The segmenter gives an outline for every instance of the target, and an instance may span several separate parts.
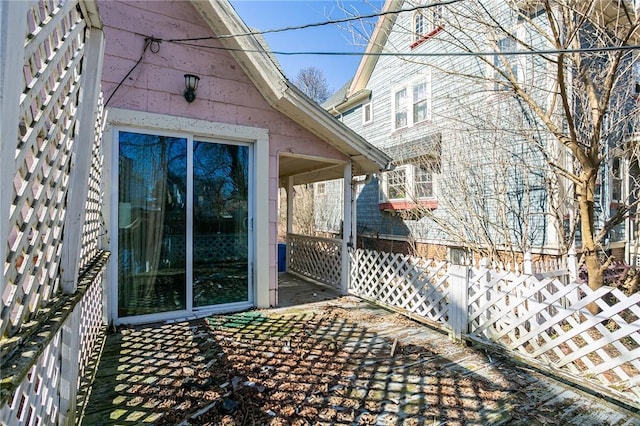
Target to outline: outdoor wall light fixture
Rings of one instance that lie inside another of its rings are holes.
[[[196,92],[200,78],[198,76],[191,74],[184,74],[185,82],[185,86],[186,88],[184,92],[184,96],[186,100],[190,103],[194,101],[196,97]]]

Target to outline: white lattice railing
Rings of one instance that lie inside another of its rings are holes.
[[[390,253],[367,250],[357,250],[352,253],[351,262],[350,291],[362,297],[374,300],[396,308],[404,309],[411,313],[416,314],[442,324],[447,324],[449,292],[445,262],[438,262],[418,257],[412,257],[396,253]]]
[[[0,75],[1,85],[15,87],[17,96],[4,96],[0,102],[3,144],[16,143],[0,157],[1,206],[9,206],[1,215],[0,234],[7,237],[6,249],[0,251],[5,256],[2,297],[3,306],[0,324],[0,373],[2,381],[0,409],[0,424],[72,424],[79,401],[78,386],[81,380],[90,377],[95,358],[91,356],[104,337],[102,301],[104,274],[109,254],[99,249],[100,236],[105,231],[102,222],[103,167],[102,136],[103,117],[98,68],[103,47],[103,33],[91,27],[82,12],[85,6],[76,0],[38,0],[26,2],[5,2],[0,8],[1,50],[11,56],[0,58],[5,64],[16,63],[15,72]],[[6,37],[6,22],[17,22],[10,37]],[[67,282],[64,295],[62,291],[65,272]]]
[[[438,263],[427,259],[359,249],[353,253],[350,280],[350,292],[437,323],[455,336],[463,336],[518,353],[518,357],[585,381],[589,380],[593,386],[600,386],[616,398],[640,408],[640,294],[626,295],[620,290],[605,286],[593,292],[586,284],[568,283],[567,270],[532,275],[484,267],[473,267]],[[591,314],[587,308],[592,302],[599,306],[600,312],[596,315]]]
[[[618,289],[605,286],[593,292],[586,284],[566,283],[557,278],[538,279],[534,276],[509,274],[496,274],[486,270],[472,270],[469,288],[469,334],[477,338],[499,342],[502,346],[527,358],[580,377],[596,378],[600,383],[612,390],[624,392],[626,397],[640,406],[640,308],[640,294],[626,295]],[[590,313],[586,306],[593,302],[599,306],[600,312],[596,315]]]
[[[325,238],[305,236],[294,234],[287,234],[287,243],[288,267],[291,271],[339,289],[341,288],[342,249],[342,241],[338,239]]]
[[[86,388],[94,370],[97,358],[92,357],[101,346],[105,335],[103,321],[103,284],[108,254],[103,252],[86,272],[80,284],[78,293],[56,308],[56,312],[46,321],[37,337],[32,337],[26,342],[28,350],[18,351],[3,361],[2,378],[2,395],[3,403],[0,412],[0,425],[58,424],[60,416],[73,419],[76,410],[82,409],[82,404],[86,399],[82,392],[82,387]]]

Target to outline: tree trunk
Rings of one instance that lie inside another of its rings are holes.
[[[582,253],[584,257],[588,275],[588,285],[590,289],[596,290],[603,285],[604,277],[604,273],[598,253],[598,245],[595,239],[594,217],[595,211],[594,204],[595,182],[595,175],[584,171],[581,176],[583,183],[579,189],[579,199],[580,219],[582,239]],[[587,305],[587,309],[593,314],[597,314],[600,310],[596,303],[592,302]]]

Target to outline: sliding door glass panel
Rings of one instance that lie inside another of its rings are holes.
[[[249,187],[248,173],[249,148],[245,146],[194,141],[193,162],[193,306],[198,307],[237,302],[248,301],[249,294],[248,263],[248,238],[247,227]]]
[[[119,132],[118,258],[118,317],[149,314],[186,309],[186,204],[187,174],[187,139],[128,132]]]

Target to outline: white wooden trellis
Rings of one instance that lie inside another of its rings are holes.
[[[62,2],[38,2],[27,9],[27,33],[25,38],[22,86],[25,90],[20,98],[19,115],[16,125],[20,129],[15,153],[13,185],[13,203],[8,221],[8,264],[5,275],[4,303],[9,314],[0,324],[0,333],[5,336],[14,334],[37,313],[41,306],[51,302],[58,292],[60,284],[59,271],[63,237],[62,233],[66,212],[65,206],[72,149],[77,125],[77,107],[82,59],[84,55],[84,37],[85,23],[74,1]]]
[[[594,377],[613,390],[624,389],[630,399],[637,399],[640,394],[640,316],[640,294],[627,296],[619,290],[605,286],[593,292],[586,284],[571,283],[566,285],[560,278],[547,278],[539,279],[534,276],[512,276],[485,270],[476,270],[470,289],[470,335],[495,341],[527,358],[581,377]],[[597,315],[591,314],[586,307],[592,302],[597,304],[601,310]],[[490,277],[489,283],[478,278],[488,273]],[[487,318],[487,311],[492,314]]]
[[[1,215],[0,236],[7,241],[0,252],[5,262],[2,299],[4,307],[0,324],[3,392],[0,410],[0,424],[65,424],[74,422],[78,382],[90,369],[90,357],[104,336],[103,299],[103,281],[108,254],[100,251],[99,237],[104,231],[102,223],[102,131],[103,115],[97,71],[102,57],[102,36],[94,6],[89,2],[40,0],[25,2],[0,2],[0,61],[2,68],[0,92],[1,131],[2,137],[0,195]],[[61,276],[65,270],[76,278],[81,268],[83,273],[81,287],[74,295],[61,297]],[[65,251],[75,272],[61,267]],[[70,224],[70,214],[83,219],[75,229]],[[84,174],[77,172],[70,197],[71,171],[84,170]],[[77,155],[79,143],[86,154]],[[93,16],[91,27],[84,16]]]

